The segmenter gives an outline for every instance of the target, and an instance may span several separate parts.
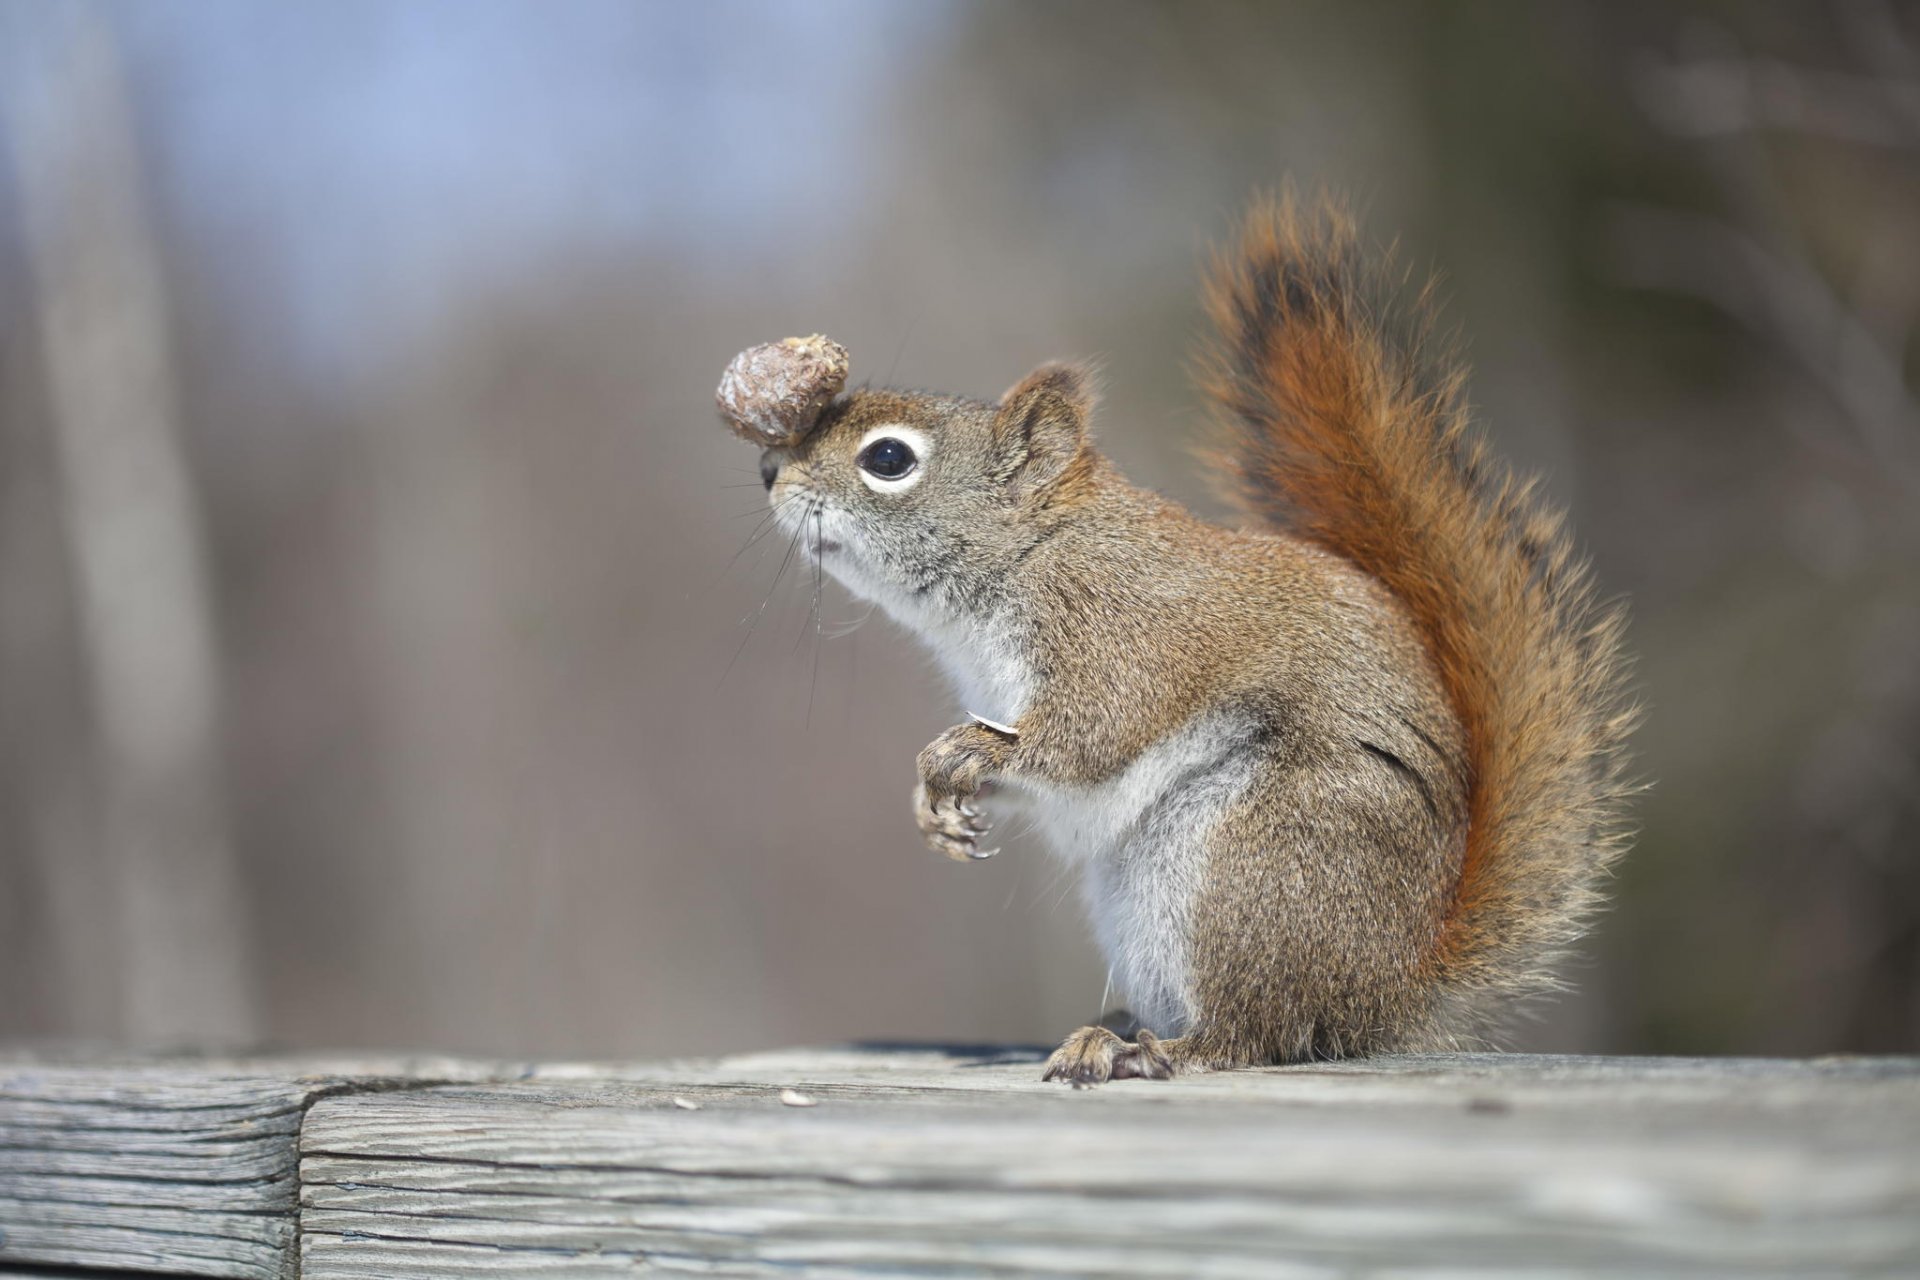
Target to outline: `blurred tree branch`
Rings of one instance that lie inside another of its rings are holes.
[[[1885,0],[1849,0],[1835,9],[1853,54],[1869,66],[1861,70],[1841,71],[1809,67],[1776,59],[1746,54],[1730,43],[1714,39],[1718,52],[1667,62],[1648,60],[1641,65],[1634,86],[1643,108],[1654,123],[1675,136],[1700,140],[1772,129],[1867,146],[1920,150],[1920,53]]]
[[[1612,224],[1614,263],[1622,281],[1633,286],[1696,297],[1711,304],[1743,325],[1754,338],[1791,356],[1805,374],[1839,406],[1860,447],[1877,467],[1886,468],[1913,484],[1920,481],[1915,447],[1920,446],[1920,405],[1904,378],[1899,347],[1889,348],[1803,256],[1775,253],[1747,230],[1715,217],[1627,204],[1616,209]]]
[[[1643,60],[1632,83],[1645,115],[1669,135],[1704,149],[1726,207],[1721,215],[1643,206],[1616,206],[1608,228],[1612,265],[1622,283],[1705,301],[1743,327],[1762,362],[1786,357],[1837,409],[1837,425],[1795,414],[1786,424],[1806,450],[1851,482],[1848,501],[1872,530],[1869,569],[1849,575],[1868,599],[1854,661],[1835,681],[1846,695],[1829,703],[1803,749],[1788,818],[1759,839],[1775,846],[1776,874],[1768,878],[1780,927],[1767,952],[1776,967],[1767,980],[1778,1018],[1819,1027],[1812,1039],[1863,1049],[1910,1048],[1920,1034],[1920,789],[1920,680],[1914,669],[1920,607],[1911,568],[1920,558],[1920,397],[1907,370],[1920,286],[1911,255],[1911,210],[1887,215],[1870,206],[1899,203],[1920,176],[1920,51],[1885,0],[1843,0],[1830,11],[1855,70],[1820,69],[1748,54],[1729,32],[1703,28],[1692,33],[1697,56]],[[1827,189],[1782,176],[1781,144],[1789,161],[1816,142],[1862,152],[1871,200],[1834,200]],[[1850,295],[1822,270],[1805,226],[1817,212],[1831,234],[1863,255]],[[1876,219],[1905,230],[1895,240],[1877,232]]]
[[[106,811],[103,827],[118,914],[106,936],[88,940],[119,955],[120,1034],[136,1040],[236,1042],[255,1029],[245,945],[245,905],[229,839],[220,765],[219,679],[195,489],[182,446],[167,334],[167,310],[159,258],[141,207],[136,144],[115,51],[105,25],[90,7],[72,6],[13,14],[9,34],[35,50],[31,62],[17,53],[7,106],[58,463],[63,523],[75,582]]]

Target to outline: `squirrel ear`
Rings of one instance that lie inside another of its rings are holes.
[[[1082,455],[1097,394],[1093,372],[1084,366],[1051,362],[1036,368],[1003,396],[994,419],[996,473],[1000,479],[1016,482],[1023,491],[1042,490],[1059,480]]]

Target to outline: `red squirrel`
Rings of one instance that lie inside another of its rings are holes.
[[[1094,380],[1083,366],[1043,364],[995,402],[918,392],[842,389],[847,353],[823,337],[742,352],[722,383],[722,416],[764,448],[761,471],[776,516],[826,572],[925,640],[950,674],[969,715],[919,753],[912,813],[928,845],[955,859],[983,858],[984,798],[1031,813],[1055,852],[1078,867],[1096,934],[1137,1027],[1130,1040],[1100,1025],[1073,1032],[1046,1063],[1044,1077],[1073,1083],[1477,1043],[1512,999],[1555,987],[1553,966],[1600,903],[1597,883],[1626,845],[1624,745],[1636,715],[1626,702],[1621,607],[1599,602],[1558,510],[1491,456],[1468,422],[1461,366],[1433,347],[1428,299],[1397,308],[1391,272],[1363,255],[1351,219],[1335,205],[1261,200],[1212,269],[1205,300],[1215,333],[1201,360],[1201,385],[1219,420],[1205,455],[1245,527],[1221,528],[1128,481],[1093,447]]]

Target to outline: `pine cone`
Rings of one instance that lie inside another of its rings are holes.
[[[724,372],[715,398],[721,414],[736,434],[762,447],[792,447],[812,429],[822,411],[843,388],[849,369],[849,354],[841,345],[819,334],[751,347],[734,358]]]

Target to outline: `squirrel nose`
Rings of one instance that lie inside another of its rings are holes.
[[[769,492],[774,485],[780,469],[781,464],[779,459],[772,450],[763,452],[759,465],[759,472],[764,486]]]

